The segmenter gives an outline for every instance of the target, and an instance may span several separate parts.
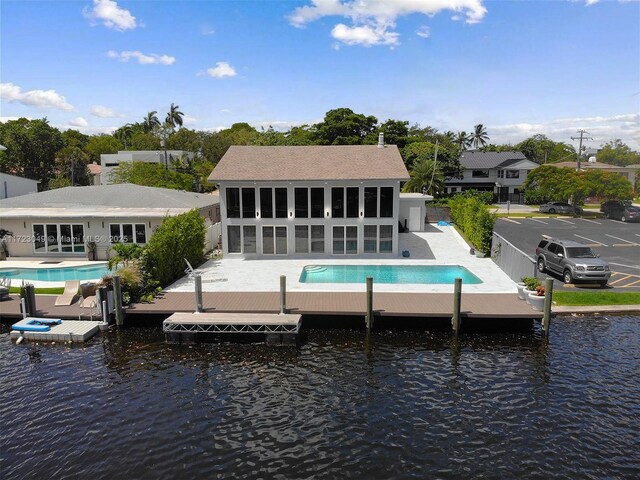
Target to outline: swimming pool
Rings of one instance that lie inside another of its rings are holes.
[[[480,279],[464,267],[457,265],[450,266],[440,265],[431,265],[427,266],[421,265],[308,265],[303,268],[299,281],[303,283],[364,283],[369,276],[374,277],[374,283],[405,284],[453,284],[456,277],[462,278],[464,284],[476,284],[483,283]]]
[[[99,265],[90,265],[78,267],[44,268],[0,268],[0,277],[7,277],[13,279],[41,281],[60,282],[68,280],[88,280],[99,279],[110,272],[104,263]]]

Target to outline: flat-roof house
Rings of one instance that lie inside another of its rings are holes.
[[[181,159],[185,157],[192,161],[194,153],[181,150],[151,150],[149,151],[119,151],[115,154],[101,154],[100,184],[106,185],[111,183],[111,174],[114,168],[125,162],[134,162],[159,163],[167,166],[167,168],[171,168],[171,163],[173,159]]]
[[[504,202],[523,203],[523,191],[522,186],[529,172],[540,165],[529,160],[519,151],[495,152],[484,152],[476,150],[470,150],[463,153],[459,160],[463,170],[463,179],[449,178],[444,182],[448,194],[470,190],[486,191],[494,193],[494,199],[498,202]]]
[[[16,257],[87,257],[87,241],[96,242],[98,259],[107,259],[111,245],[119,242],[145,244],[165,216],[175,215],[198,209],[208,227],[219,221],[219,201],[217,195],[197,193],[127,184],[67,187],[0,200],[0,228],[8,230],[14,235],[5,239],[10,255]],[[208,239],[210,249],[217,244],[217,237]]]
[[[625,178],[631,183],[632,187],[635,187],[636,178],[638,177],[640,166],[638,165],[619,166],[590,160],[581,161],[580,167],[582,171],[591,170],[598,170],[618,174]],[[577,162],[560,162],[549,164],[560,168],[568,168],[577,169]]]
[[[0,199],[9,198],[36,192],[38,191],[38,187],[39,181],[6,173],[0,172]]]
[[[337,146],[231,146],[209,176],[209,182],[219,184],[222,228],[223,250],[226,255],[250,258],[261,258],[283,256],[398,256],[399,195],[401,182],[408,180],[409,176],[396,145],[384,145],[382,139],[379,145]],[[411,223],[424,227],[424,212],[418,208],[414,214],[423,217]]]

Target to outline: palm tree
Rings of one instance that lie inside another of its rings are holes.
[[[410,192],[427,193],[431,195],[436,195],[444,191],[444,176],[441,167],[431,158],[422,157],[414,163],[413,167],[410,173],[410,180],[403,186],[403,191]]]
[[[117,129],[114,133],[114,137],[115,137],[123,143],[126,151],[128,141],[130,140],[133,135],[133,128],[132,124],[128,123]]]
[[[481,146],[485,146],[488,143],[489,139],[486,129],[482,124],[479,124],[474,127],[474,132],[470,135],[471,142],[475,149],[477,149]]]
[[[157,116],[157,111],[152,111],[147,113],[147,114],[143,121],[143,127],[146,132],[151,132],[155,128],[160,126],[160,122]]]
[[[454,139],[454,143],[459,146],[460,150],[466,150],[470,145],[471,141],[470,137],[467,133],[466,131],[459,131]]]
[[[173,129],[177,126],[181,127],[183,124],[183,119],[184,113],[178,110],[179,106],[172,103],[169,111],[165,120],[165,123]]]

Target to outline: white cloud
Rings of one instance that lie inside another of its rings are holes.
[[[137,59],[139,64],[152,64],[171,65],[176,61],[175,57],[163,54],[164,55],[152,54],[144,54],[139,51],[126,51],[118,52],[111,50],[107,52],[107,57],[117,59],[123,62],[127,62],[131,59]]]
[[[0,86],[0,99],[10,102],[17,102],[29,106],[33,106],[38,108],[59,109],[67,111],[71,111],[75,108],[67,102],[65,97],[59,94],[54,90],[32,90],[24,92],[20,87],[11,83],[2,83]]]
[[[229,109],[221,109],[220,112],[222,113],[229,114],[233,112]]]
[[[430,31],[430,27],[422,25],[416,32],[417,35],[423,38],[429,38],[431,35]]]
[[[595,4],[599,2],[599,0],[586,0],[586,6],[590,6]]]
[[[127,9],[121,8],[114,0],[93,0],[93,8],[85,7],[82,14],[94,24],[99,21],[106,27],[121,31],[130,29],[134,29],[140,25],[132,14]]]
[[[399,35],[395,30],[397,17],[415,14],[422,14],[430,17],[442,11],[447,10],[453,11],[457,16],[464,16],[469,24],[481,22],[488,10],[483,5],[484,0],[378,0],[358,1],[336,0],[311,0],[311,4],[296,8],[288,17],[290,23],[296,27],[302,27],[311,22],[327,16],[337,16],[349,18],[353,26],[348,26],[341,23],[335,25],[331,33],[335,39],[349,45],[361,45],[365,46],[380,45],[389,45],[393,46],[399,44]]]
[[[216,62],[216,66],[206,70],[206,74],[212,77],[217,78],[232,77],[237,75],[236,71],[229,63],[225,62]]]
[[[368,47],[375,45],[398,45],[398,33],[388,31],[384,28],[380,27],[373,27],[368,25],[349,27],[341,23],[334,26],[331,33],[332,37],[339,41],[348,45],[362,45]]]
[[[90,108],[90,113],[94,116],[102,118],[114,118],[118,116],[113,110],[107,107],[99,105],[95,105]]]
[[[197,118],[189,115],[184,115],[183,118],[183,123],[185,126],[194,125],[198,120]]]
[[[578,128],[587,130],[593,139],[587,142],[588,146],[596,147],[617,137],[634,149],[640,149],[640,114],[620,114],[622,115],[583,117],[574,117],[553,119],[546,122],[533,124],[529,123],[521,123],[487,126],[492,143],[517,143],[534,134],[541,133],[556,141],[572,144],[571,136],[576,136]]]
[[[85,118],[81,117],[78,117],[74,119],[69,121],[69,125],[75,127],[88,127],[88,122]]]

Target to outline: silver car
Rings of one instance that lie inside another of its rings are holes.
[[[538,271],[542,273],[549,271],[562,275],[564,282],[568,284],[580,281],[599,283],[602,287],[606,286],[611,274],[609,264],[592,251],[591,247],[575,242],[548,238],[541,241],[536,249],[536,258]]]
[[[540,205],[539,210],[542,213],[548,213],[555,214],[553,213],[570,214],[581,214],[583,210],[579,207],[576,207],[567,203],[561,202],[548,202],[548,203]]]

